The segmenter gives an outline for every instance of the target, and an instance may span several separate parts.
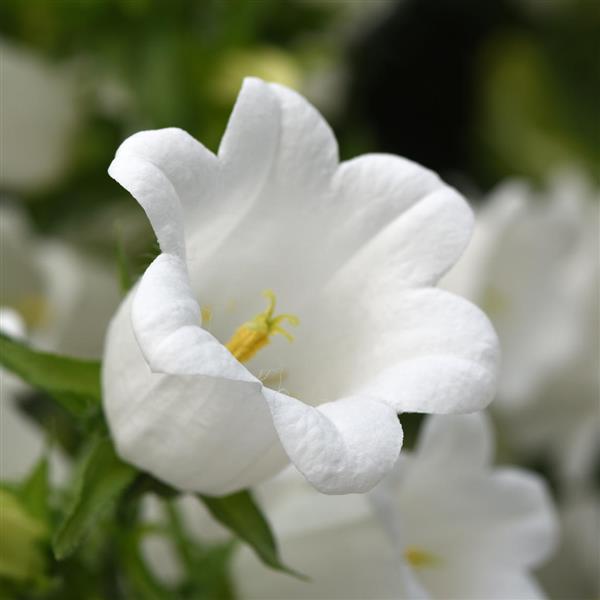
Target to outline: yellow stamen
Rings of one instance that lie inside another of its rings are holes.
[[[203,325],[209,325],[211,320],[212,320],[212,316],[213,312],[211,307],[209,306],[202,306],[201,309],[201,316]]]
[[[408,563],[415,568],[424,568],[436,566],[440,562],[438,557],[417,547],[410,546],[405,548],[404,555]]]
[[[266,310],[240,326],[226,345],[229,351],[241,362],[248,362],[262,348],[270,343],[270,336],[277,333],[284,336],[289,342],[293,341],[292,335],[281,327],[281,323],[285,321],[294,326],[298,324],[299,320],[295,315],[287,314],[274,315],[276,300],[275,295],[270,289],[262,293],[269,302]]]

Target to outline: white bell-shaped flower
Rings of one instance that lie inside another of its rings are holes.
[[[290,460],[314,486],[326,493],[366,492],[395,464],[403,440],[398,412],[469,412],[485,407],[494,394],[498,354],[497,338],[485,315],[465,300],[432,287],[459,257],[471,237],[472,213],[461,196],[431,172],[405,159],[387,155],[367,155],[340,164],[333,132],[314,108],[292,90],[256,79],[246,79],[216,156],[179,128],[140,132],[122,143],[108,172],[141,203],[157,235],[161,251],[116,314],[106,340],[103,375],[105,410],[118,451],[124,459],[182,490],[222,495],[268,478]],[[275,298],[285,314],[275,312]]]

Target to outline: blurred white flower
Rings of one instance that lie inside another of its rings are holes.
[[[492,437],[484,414],[429,417],[414,454],[403,454],[394,472],[367,496],[330,497],[317,494],[291,471],[259,488],[260,494],[281,545],[281,552],[287,562],[310,577],[311,581],[305,582],[268,570],[245,548],[240,548],[234,560],[234,579],[242,598],[329,598],[385,598],[528,599],[544,597],[529,571],[546,559],[555,544],[557,529],[556,516],[544,484],[537,476],[515,468],[495,468],[491,467]]]
[[[62,175],[68,163],[71,142],[80,118],[80,112],[73,83],[66,73],[27,50],[13,45],[0,38],[0,102],[2,118],[2,134],[0,138],[2,165],[0,172],[0,183],[3,188],[21,191],[30,191],[52,184]]]
[[[496,337],[486,317],[470,303],[432,286],[454,263],[471,237],[472,215],[463,199],[433,173],[405,159],[387,155],[369,155],[339,164],[334,134],[315,109],[293,91],[249,77],[244,84],[216,157],[182,130],[170,129],[137,133],[122,144],[108,172],[143,205],[163,250],[121,307],[111,325],[107,339],[103,375],[105,409],[116,445],[123,458],[182,490],[222,495],[266,479],[286,464],[285,454],[314,486],[327,493],[368,491],[395,463],[403,440],[397,412],[467,412],[483,408],[493,397],[498,348]],[[273,288],[286,315],[274,313],[275,295],[270,291],[268,309],[261,312],[261,291]],[[295,342],[269,341],[274,332],[290,337],[281,326],[294,324]]]
[[[32,232],[24,214],[15,207],[2,204],[0,208],[0,254],[2,262],[0,273],[0,306],[13,308],[26,323],[27,337],[36,348],[86,358],[98,358],[102,353],[104,335],[109,321],[119,303],[120,297],[117,274],[100,262],[88,257],[56,239],[40,237]]]
[[[14,397],[25,389],[26,385],[19,379],[0,367],[0,479],[4,481],[20,477],[29,470],[41,453],[43,445],[43,441],[36,427],[20,416],[13,404]],[[25,335],[25,323],[17,312],[11,309],[0,308],[0,332],[19,339]]]
[[[30,421],[22,416],[15,405],[15,401],[18,396],[28,390],[28,386],[17,377],[0,367],[0,481],[14,481],[19,480],[29,472],[43,453],[46,445],[44,438],[39,429]],[[26,337],[26,326],[21,316],[15,310],[0,307],[0,332],[17,339]],[[51,469],[51,474],[54,481],[63,481],[66,473],[66,459],[59,451],[54,450],[49,454]]]
[[[560,512],[561,524],[561,542],[558,552],[553,558],[540,572],[540,578],[551,598],[579,598],[583,599],[600,597],[600,494],[597,488],[587,487],[570,493],[562,503]]]
[[[465,296],[484,307],[498,331],[503,351],[503,363],[500,376],[498,399],[494,406],[506,421],[506,432],[513,443],[527,452],[550,450],[560,462],[563,476],[574,479],[581,478],[590,470],[600,448],[598,316],[599,298],[598,204],[597,193],[582,176],[566,172],[554,177],[546,190],[537,192],[524,182],[514,181],[501,186],[479,213],[473,242],[463,257],[442,283],[444,287]]]
[[[77,254],[75,250],[58,241],[36,237],[30,229],[23,213],[7,205],[0,205],[0,330],[14,337],[25,338],[36,348],[84,357],[97,357],[101,354],[105,330],[120,298],[116,275],[102,265]],[[43,452],[45,443],[44,434],[34,425],[20,414],[15,404],[17,397],[29,389],[25,383],[4,370],[0,370],[0,432],[2,443],[0,470],[2,479],[17,479],[26,474]],[[53,469],[59,479],[65,474],[65,460],[55,451],[53,455]]]

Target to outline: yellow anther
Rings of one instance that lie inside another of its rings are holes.
[[[404,554],[405,558],[410,565],[415,568],[424,568],[436,566],[440,562],[438,557],[417,547],[410,546],[404,549]]]
[[[208,325],[212,319],[213,312],[211,307],[209,306],[202,306],[201,309],[201,316],[203,325]]]
[[[253,358],[256,353],[270,342],[270,336],[279,333],[291,342],[294,338],[290,333],[281,327],[281,323],[286,321],[291,325],[296,326],[300,321],[295,315],[287,314],[274,315],[276,300],[275,294],[270,289],[262,293],[268,300],[267,309],[249,321],[240,326],[226,345],[229,351],[241,362],[245,362]]]

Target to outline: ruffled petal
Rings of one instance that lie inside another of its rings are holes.
[[[142,351],[152,371],[180,375],[198,375],[242,381],[257,388],[261,387],[260,383],[223,345],[201,326],[201,311],[191,289],[185,263],[180,257],[170,254],[161,254],[147,269],[134,293],[131,316],[134,332]]]
[[[194,271],[200,273],[212,268],[217,264],[212,255],[230,235],[254,204],[265,186],[277,154],[281,127],[280,106],[275,93],[267,83],[255,78],[245,78],[219,147],[217,192],[213,195],[197,196],[186,234],[188,239],[190,264],[194,266]]]
[[[463,198],[451,188],[443,186],[422,197],[406,211],[401,212],[358,251],[341,271],[340,277],[359,276],[363,273],[369,273],[368,279],[373,291],[392,287],[396,289],[403,286],[421,286],[434,284],[458,259],[470,239],[473,223],[473,214]]]
[[[281,447],[260,385],[226,378],[197,375],[174,375],[152,372],[133,333],[130,316],[134,289],[115,316],[108,331],[102,373],[104,408],[113,439],[122,458],[181,490],[216,495],[223,495],[255,484],[274,474],[286,464],[287,459]],[[198,363],[198,371],[202,371],[203,363]],[[179,349],[185,354],[186,344]]]
[[[280,86],[249,79],[243,87],[249,91],[247,101],[240,96],[219,153],[219,161],[222,166],[221,188],[226,198],[234,198],[231,204],[217,207],[206,226],[206,234],[194,240],[194,251],[189,263],[193,287],[204,302],[214,308],[214,318],[210,328],[220,336],[230,335],[238,316],[224,314],[223,307],[236,305],[251,308],[248,304],[254,297],[259,303],[262,290],[273,288],[285,310],[295,310],[302,299],[331,273],[332,261],[329,254],[317,250],[337,219],[333,213],[336,204],[332,200],[332,180],[338,166],[337,145],[333,132],[318,111],[296,93]],[[213,228],[227,232],[218,245],[212,244]],[[225,176],[230,161],[233,177]],[[223,278],[224,273],[235,273],[235,277]],[[272,162],[267,165],[266,156]]]
[[[341,164],[336,172],[334,183],[337,205],[336,223],[331,232],[332,241],[325,242],[342,255],[344,264],[356,253],[357,269],[363,263],[369,263],[369,269],[392,270],[397,284],[431,284],[457,260],[468,243],[472,229],[472,213],[464,199],[429,170],[406,159],[391,155],[373,154],[361,156]]]
[[[386,404],[375,399],[366,397],[349,397],[314,408],[271,390],[264,389],[281,442],[292,462],[310,483],[320,491],[329,494],[361,493],[369,490],[380,481],[383,476],[393,468],[401,448],[403,436],[402,431],[396,412]]]
[[[487,405],[494,396],[499,355],[498,342],[494,331],[485,315],[472,304],[447,292],[433,288],[389,290],[388,294],[380,294],[369,286],[369,273],[361,277],[334,281],[309,316],[314,322],[307,333],[299,328],[297,343],[285,350],[295,354],[286,384],[296,395],[311,402],[345,396],[356,391],[385,400],[399,412],[467,412],[477,410]],[[319,372],[321,376],[314,379],[314,372]]]
[[[163,251],[185,256],[184,220],[188,216],[185,211],[193,211],[200,198],[208,203],[214,192],[218,170],[217,158],[185,131],[175,128],[168,128],[159,130],[139,132],[123,142],[109,168],[109,174],[135,197],[148,216]]]

